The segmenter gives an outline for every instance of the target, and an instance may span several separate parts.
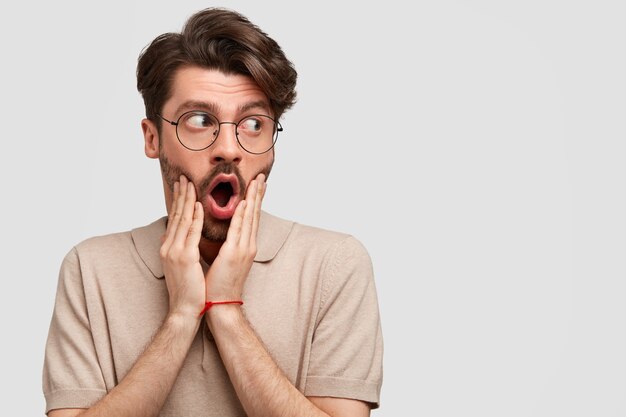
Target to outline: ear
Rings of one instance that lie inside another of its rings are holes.
[[[150,119],[144,119],[141,121],[141,125],[144,137],[145,147],[145,152],[146,156],[150,158],[155,159],[159,157],[159,137],[157,127]]]

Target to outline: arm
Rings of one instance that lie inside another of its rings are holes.
[[[204,304],[204,275],[200,264],[198,247],[203,220],[203,211],[200,203],[196,203],[194,188],[182,177],[180,185],[176,183],[174,191],[174,199],[166,232],[160,252],[169,296],[169,313],[153,340],[129,372],[120,383],[92,407],[86,410],[72,409],[59,409],[48,412],[50,417],[91,416],[157,416],[161,409],[176,379],[200,324],[198,313]]]
[[[248,323],[239,307],[232,305],[222,305],[211,308],[205,315],[207,324],[214,337],[223,362],[239,398],[246,412],[250,417],[263,416],[357,416],[369,416],[369,406],[362,401],[325,397],[306,397],[292,385],[273,360]],[[262,177],[250,183],[245,203],[239,206],[232,220],[227,239],[207,275],[207,299],[215,301],[240,299],[243,286],[256,252],[256,236],[262,198],[265,190],[265,184]]]
[[[167,317],[154,339],[124,379],[109,393],[91,408],[87,410],[67,409],[52,410],[47,414],[51,417],[90,416],[155,416],[159,413],[184,361],[185,357],[197,330],[196,324],[179,315],[173,314]]]
[[[356,400],[325,397],[306,397],[296,389],[284,375],[272,359],[247,322],[238,306],[228,305],[210,309],[207,313],[207,322],[213,334],[223,361],[240,400],[249,416],[331,416],[335,417],[344,416],[364,417],[370,415],[370,408],[366,403]]]

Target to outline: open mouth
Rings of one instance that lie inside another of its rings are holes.
[[[210,185],[207,197],[207,206],[211,215],[216,218],[221,219],[227,219],[232,217],[240,199],[239,195],[240,189],[239,181],[235,175],[220,174],[214,179]]]
[[[217,204],[217,205],[221,207],[225,207],[231,198],[234,193],[233,188],[230,182],[219,182],[213,189],[210,194],[213,198]]]

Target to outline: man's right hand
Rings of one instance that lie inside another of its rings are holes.
[[[160,250],[160,255],[169,296],[169,315],[177,315],[200,320],[199,314],[205,303],[205,279],[200,260],[199,245],[203,223],[204,212],[201,203],[196,201],[195,187],[181,174],[180,181],[174,184],[173,200],[170,211],[166,230]]]
[[[201,264],[198,246],[203,225],[203,209],[201,203],[197,202],[194,186],[182,175],[180,181],[176,183],[166,231],[160,251],[160,255],[169,296],[169,313],[150,344],[120,383],[94,405],[88,409],[56,409],[49,412],[49,417],[144,416],[157,416],[161,410],[181,369],[202,318],[198,316],[205,303],[205,279]]]

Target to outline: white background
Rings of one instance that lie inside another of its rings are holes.
[[[373,416],[623,416],[626,412],[625,205],[626,9],[620,1],[461,1],[413,2],[412,10],[393,0],[371,5],[334,2],[242,2],[221,3],[244,13],[280,43],[299,71],[299,103],[285,117],[264,208],[284,218],[353,234],[367,246],[374,262],[386,345],[382,406]],[[160,33],[179,30],[187,16],[210,3],[145,1],[114,5],[98,2],[12,2],[0,15],[0,153],[3,279],[0,294],[2,415],[42,415],[44,404],[40,381],[44,349],[60,262],[73,245],[88,237],[144,225],[165,213],[158,162],[144,157],[139,123],[144,109],[135,87],[135,64],[140,50]]]

